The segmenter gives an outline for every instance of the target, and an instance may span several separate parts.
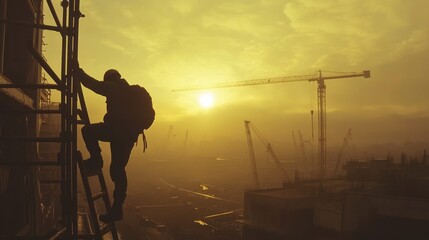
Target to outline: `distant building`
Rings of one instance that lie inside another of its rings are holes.
[[[346,179],[333,179],[325,182],[325,191],[319,194],[320,182],[316,181],[305,181],[285,184],[283,188],[271,189],[250,190],[245,193],[244,220],[245,225],[243,233],[243,240],[266,239],[408,239],[429,239],[427,228],[429,224],[429,165],[426,161],[426,154],[419,158],[409,158],[403,155],[400,163],[393,163],[391,157],[374,159],[364,162],[349,162],[345,167],[347,175]]]

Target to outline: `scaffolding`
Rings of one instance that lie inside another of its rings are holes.
[[[78,43],[79,19],[83,16],[80,11],[80,0],[61,0],[62,15],[60,19],[51,0],[0,0],[0,129],[0,205],[7,196],[9,189],[13,189],[21,181],[24,185],[23,190],[14,190],[31,196],[21,204],[27,209],[23,211],[22,221],[5,223],[6,219],[0,219],[0,239],[101,239],[104,234],[111,231],[113,239],[118,239],[114,223],[104,228],[99,227],[94,206],[94,201],[101,198],[105,199],[106,209],[109,210],[110,205],[102,171],[98,176],[103,192],[92,195],[89,188],[88,177],[81,168],[81,173],[93,222],[93,234],[84,235],[79,232],[77,180],[78,171],[82,158],[77,148],[77,125],[90,123],[80,83],[73,75],[73,62],[78,59]],[[61,213],[49,229],[41,230],[40,215],[47,212],[39,209],[42,204],[35,196],[40,189],[41,184],[59,184]],[[58,75],[50,66],[41,53],[42,47],[42,30],[55,31],[61,36],[60,74]],[[59,133],[55,136],[41,136],[38,129],[41,123],[41,115],[60,115]],[[60,145],[56,160],[44,160],[39,157],[39,147],[40,143],[51,143]],[[52,108],[43,107],[42,100],[50,100],[50,90],[60,92],[60,103]],[[46,167],[59,169],[56,178],[39,180],[40,170]],[[45,25],[43,19],[43,5],[45,1],[56,25]],[[51,84],[43,82],[41,67],[55,83]],[[4,218],[18,219],[20,216],[7,216],[1,212]]]

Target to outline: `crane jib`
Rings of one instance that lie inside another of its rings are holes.
[[[284,77],[265,78],[248,80],[238,81],[222,82],[214,83],[210,84],[210,83],[185,87],[183,88],[172,90],[173,92],[180,91],[200,90],[204,89],[223,88],[258,85],[280,83],[294,82],[303,81],[307,81],[309,82],[327,80],[344,78],[359,77],[370,78],[370,70],[365,70],[360,73],[350,73],[341,75],[327,76],[322,76],[323,71],[319,71],[319,74],[290,76]]]

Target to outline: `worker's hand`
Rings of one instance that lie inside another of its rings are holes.
[[[74,73],[76,77],[80,78],[84,73],[83,69],[81,67],[80,69],[79,63],[78,61],[73,59],[71,63],[72,63],[72,68]]]

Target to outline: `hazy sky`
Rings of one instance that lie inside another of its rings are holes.
[[[157,142],[166,136],[170,125],[174,125],[174,134],[179,139],[184,139],[187,129],[193,140],[207,139],[221,142],[230,140],[245,141],[243,120],[250,120],[271,140],[292,143],[291,130],[302,131],[306,139],[311,135],[310,109],[317,111],[316,86],[305,82],[287,83],[202,91],[170,92],[174,89],[193,84],[243,80],[258,78],[312,74],[319,70],[346,72],[359,72],[365,69],[371,70],[371,78],[352,78],[327,81],[327,106],[328,146],[340,145],[348,128],[352,128],[353,141],[360,143],[404,142],[408,139],[416,141],[428,140],[429,128],[428,86],[429,74],[429,24],[427,18],[428,1],[420,0],[405,1],[395,0],[231,0],[163,0],[91,1],[81,0],[81,12],[87,16],[80,21],[79,58],[82,68],[99,80],[107,68],[117,68],[130,83],[144,85],[151,93],[157,113],[155,125],[147,132],[151,140]],[[86,91],[92,122],[101,121],[105,108],[103,98]],[[55,65],[59,50],[59,39],[45,32],[47,45],[45,54],[51,64]],[[198,98],[204,92],[210,92],[214,98],[214,107],[203,109],[198,102]],[[45,22],[52,23],[47,10]]]

